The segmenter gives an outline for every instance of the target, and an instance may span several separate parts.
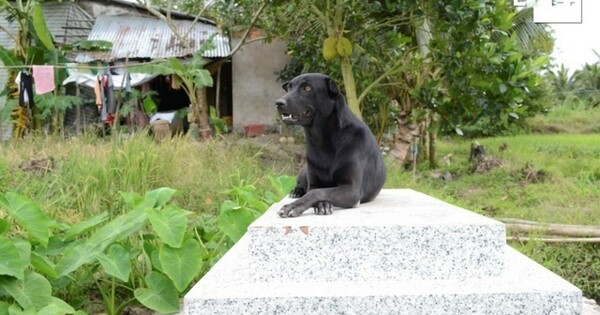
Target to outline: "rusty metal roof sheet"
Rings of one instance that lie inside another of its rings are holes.
[[[88,37],[89,40],[103,40],[113,42],[113,47],[111,51],[103,52],[82,52],[76,57],[77,62],[87,62],[99,60],[106,61],[112,61],[122,59],[134,59],[145,58],[156,59],[172,57],[184,57],[193,55],[211,35],[216,34],[214,40],[215,48],[205,53],[204,57],[209,58],[225,57],[230,53],[229,39],[220,32],[216,26],[201,22],[195,22],[188,20],[173,20],[173,23],[181,35],[189,32],[188,38],[190,44],[188,48],[182,47],[173,33],[166,23],[156,18],[127,15],[105,15],[98,17]]]

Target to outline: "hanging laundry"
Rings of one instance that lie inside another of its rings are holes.
[[[112,76],[109,71],[104,71],[97,76],[97,84],[94,89],[96,94],[96,102],[99,107],[100,105],[100,114],[101,120],[107,124],[111,124],[115,121],[116,104],[113,90],[114,86]]]
[[[55,89],[54,74],[54,66],[50,65],[46,65],[44,66],[32,66],[33,76],[36,90],[36,94],[44,94],[52,91]]]
[[[116,103],[114,97],[114,92],[113,90],[114,86],[113,82],[112,75],[109,71],[107,71],[104,78],[104,93],[106,101],[107,108],[107,112],[109,113],[113,113],[114,114],[116,110]]]
[[[33,90],[32,86],[33,82],[33,77],[26,71],[20,71],[17,75],[15,82],[17,83],[19,94],[19,105],[29,104],[29,108],[33,108],[35,105],[33,97]]]
[[[97,76],[94,84],[95,102],[99,112],[101,110],[103,102],[103,97],[101,89],[100,77],[98,76]]]

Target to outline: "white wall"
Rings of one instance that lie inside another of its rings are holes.
[[[255,124],[262,124],[268,127],[275,125],[277,115],[274,103],[284,92],[279,81],[278,83],[276,72],[281,71],[289,61],[289,57],[286,53],[286,45],[283,41],[274,40],[268,44],[257,41],[244,45],[234,56],[232,62],[232,93],[233,125],[235,131],[243,131],[244,126]],[[232,48],[237,44],[237,40],[232,40]]]

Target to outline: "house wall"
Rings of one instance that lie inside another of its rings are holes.
[[[281,82],[278,82],[276,72],[281,71],[289,61],[289,57],[286,53],[286,42],[274,40],[270,44],[257,41],[244,45],[232,58],[232,82],[233,126],[235,132],[242,132],[245,126],[257,124],[262,124],[268,128],[275,125],[277,116],[274,103],[284,92],[281,87]],[[238,40],[232,40],[232,48],[237,44]]]

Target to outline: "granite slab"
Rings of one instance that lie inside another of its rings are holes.
[[[298,218],[279,218],[277,211],[293,199],[287,198],[274,205],[262,216],[249,226],[247,234],[249,238],[249,266],[254,272],[250,275],[252,280],[257,282],[314,281],[374,281],[414,279],[456,279],[490,277],[500,274],[504,268],[505,228],[504,224],[409,189],[384,189],[375,200],[351,209],[336,209],[330,216],[317,216],[310,209]]]
[[[298,281],[257,282],[251,280],[256,270],[250,265],[248,248],[250,241],[249,235],[245,235],[184,297],[184,314],[395,314],[481,314],[492,315],[503,314],[552,315],[581,314],[582,297],[579,289],[508,246],[502,251],[506,266],[499,275],[490,278],[409,280],[370,281],[336,281],[332,282]]]

